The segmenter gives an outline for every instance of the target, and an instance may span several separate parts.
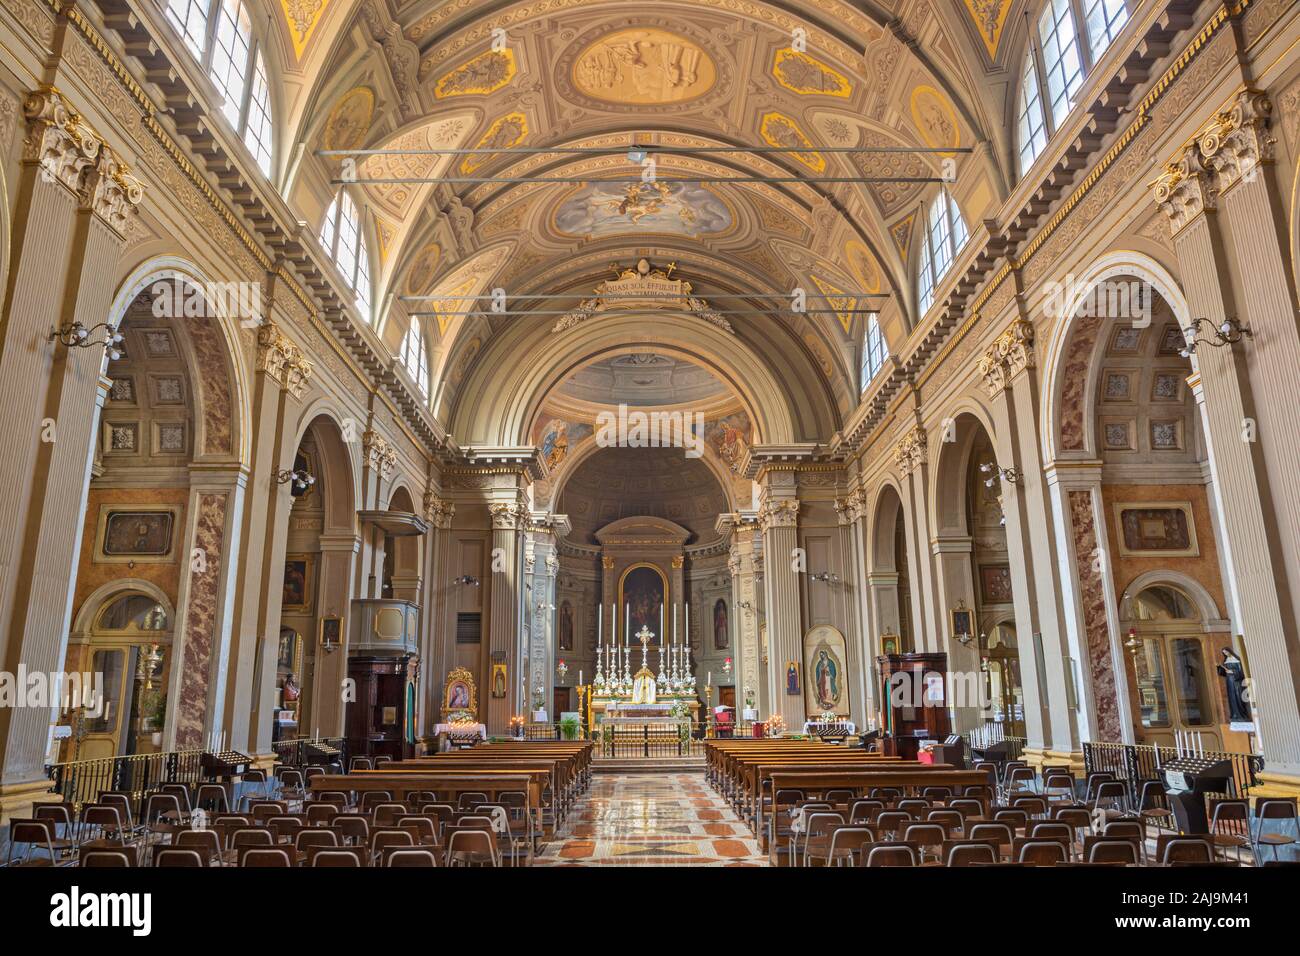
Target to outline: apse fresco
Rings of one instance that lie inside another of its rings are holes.
[[[710,422],[706,425],[704,439],[714,451],[735,473],[739,473],[749,446],[752,434],[752,427],[747,414],[741,411]]]
[[[636,232],[675,234],[695,238],[729,232],[735,220],[726,203],[713,191],[703,186],[661,180],[649,183],[593,183],[580,188],[562,203],[555,216],[555,226],[560,233],[570,236],[589,238]]]
[[[593,433],[593,427],[589,424],[573,422],[558,418],[552,418],[540,426],[538,435],[536,440],[541,449],[543,459],[549,469],[553,469],[562,463],[568,455],[571,446],[576,445]]]

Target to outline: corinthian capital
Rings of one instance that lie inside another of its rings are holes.
[[[1034,366],[1034,327],[1029,321],[1017,318],[1006,328],[981,356],[978,365],[978,372],[984,379],[987,390],[991,396],[1008,387],[1019,373]]]
[[[758,512],[758,522],[761,531],[765,532],[773,528],[797,526],[799,503],[796,499],[769,499],[763,503]]]
[[[379,433],[373,430],[366,430],[362,437],[365,460],[370,467],[378,471],[382,477],[386,477],[396,465],[397,459],[396,449]]]
[[[1261,165],[1272,161],[1275,142],[1269,131],[1273,105],[1266,95],[1256,90],[1247,89],[1238,94],[1238,98],[1229,109],[1217,115],[1198,137],[1198,147],[1205,167],[1213,172],[1217,178],[1217,190],[1222,194],[1238,182],[1253,176]]]
[[[526,516],[526,509],[520,508],[516,502],[497,502],[489,505],[489,512],[491,516],[493,530],[515,530],[521,528],[521,519]]]
[[[425,519],[433,526],[444,530],[450,528],[455,512],[455,504],[440,497],[431,489],[427,489],[424,495],[423,502]]]
[[[23,144],[23,161],[40,166],[43,175],[62,184],[75,193],[82,195],[84,173],[96,165],[103,146],[102,141],[84,122],[81,116],[70,108],[60,92],[52,86],[43,86],[25,96],[22,109],[28,124],[28,132]]]
[[[1216,208],[1217,191],[1202,165],[1199,148],[1194,145],[1186,146],[1180,156],[1166,165],[1161,175],[1152,185],[1155,202],[1169,220],[1172,233],[1176,234],[1203,212]]]
[[[125,236],[127,219],[133,215],[143,196],[143,184],[130,173],[130,167],[125,163],[109,148],[103,146],[96,163],[87,174],[81,192],[82,203],[120,236]]]
[[[927,437],[923,428],[917,425],[907,432],[895,447],[894,458],[904,478],[915,468],[927,462]]]
[[[296,398],[301,397],[312,374],[313,367],[304,354],[273,322],[265,321],[258,329],[258,345],[257,368],[263,371],[282,388],[288,391]]]

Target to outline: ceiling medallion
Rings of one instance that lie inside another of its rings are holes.
[[[586,47],[577,57],[572,68],[572,82],[582,93],[605,102],[632,105],[654,105],[683,102],[702,96],[712,88],[717,78],[716,67],[708,54],[690,40],[658,28],[642,27],[618,30],[603,36]]]
[[[584,322],[594,315],[608,311],[623,311],[648,308],[667,309],[689,312],[730,334],[735,334],[734,329],[728,321],[711,308],[705,300],[692,295],[692,283],[671,277],[676,267],[674,262],[664,270],[652,268],[647,259],[641,258],[635,267],[619,271],[618,278],[601,282],[594,290],[595,297],[582,300],[577,309],[562,316],[552,329],[553,334],[563,332]]]
[[[516,75],[518,68],[513,48],[507,46],[500,50],[490,50],[477,56],[439,78],[434,88],[435,97],[439,99],[463,95],[477,94],[482,95],[489,94],[507,85]]]
[[[852,86],[847,78],[830,67],[806,53],[788,47],[776,50],[772,71],[773,76],[781,87],[801,95],[820,95],[845,98],[851,96]]]

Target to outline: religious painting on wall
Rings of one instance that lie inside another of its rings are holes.
[[[458,667],[448,672],[443,694],[442,716],[445,720],[450,714],[467,711],[473,716],[477,711],[476,687],[473,676],[467,668]]]
[[[280,672],[293,671],[295,667],[295,660],[299,639],[297,632],[287,627],[281,627],[280,632],[277,659],[277,667]]]
[[[799,663],[792,661],[786,663],[786,692],[788,696],[801,696],[801,690],[799,676]]]
[[[665,601],[665,579],[657,569],[644,565],[631,568],[625,575],[621,584],[621,603],[624,614],[624,622],[628,630],[627,639],[629,643],[636,643],[636,634],[644,627],[655,635],[649,643],[655,647],[660,641],[661,614]]]
[[[507,679],[507,664],[502,662],[494,662],[492,665],[492,678],[491,689],[492,697],[498,699],[506,697]]]
[[[329,616],[321,619],[319,627],[319,641],[322,647],[329,649],[337,648],[341,643],[341,618],[334,616]]]
[[[728,609],[725,599],[719,598],[714,604],[714,629],[715,649],[726,649],[729,644],[729,630]]]
[[[1013,599],[1012,583],[1009,565],[985,565],[980,567],[981,594],[982,600],[985,604],[998,604],[1011,603]]]
[[[887,632],[879,637],[881,656],[889,656],[901,653],[901,636],[892,632]]]
[[[312,567],[311,555],[291,555],[286,558],[282,590],[282,611],[306,610],[310,599],[310,578]]]
[[[558,639],[559,649],[563,651],[570,651],[574,649],[573,641],[574,625],[572,604],[566,599],[560,606],[558,629]]]
[[[846,644],[843,636],[836,628],[826,625],[819,625],[809,630],[804,639],[804,672],[807,677],[805,700],[807,717],[816,717],[828,712],[845,717],[849,716],[849,699],[846,675]]]
[[[103,553],[107,556],[146,557],[161,557],[170,553],[175,516],[171,510],[157,511],[111,511],[106,514],[103,538]]]
[[[951,635],[954,640],[964,636],[972,636],[974,632],[974,611],[964,606],[964,601],[959,601],[957,606],[950,611],[952,627]]]
[[[1118,541],[1120,554],[1126,556],[1140,556],[1193,557],[1199,554],[1194,521],[1190,502],[1144,502],[1140,503],[1118,503],[1113,507],[1119,532]]]

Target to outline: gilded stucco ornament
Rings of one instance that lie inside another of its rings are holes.
[[[257,338],[258,344],[257,369],[266,372],[270,378],[296,398],[301,398],[313,373],[313,365],[306,358],[302,350],[283,334],[275,323],[266,320],[258,329]]]
[[[1032,323],[1022,319],[1015,319],[985,351],[979,360],[977,371],[983,378],[989,394],[994,395],[1004,389],[1008,388],[1018,374],[1034,365],[1034,341],[1035,333]]]
[[[927,462],[927,437],[923,428],[918,425],[909,430],[896,445],[894,452],[895,462],[904,478],[915,468]]]

